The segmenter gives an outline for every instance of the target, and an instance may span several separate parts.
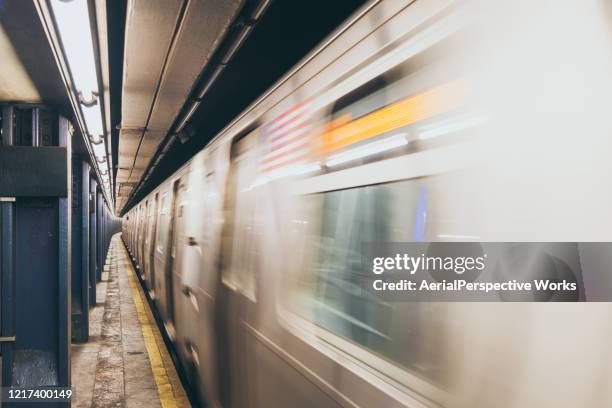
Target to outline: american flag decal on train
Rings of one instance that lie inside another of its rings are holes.
[[[299,165],[304,162],[310,153],[312,148],[310,134],[312,127],[312,114],[310,101],[304,101],[294,106],[274,119],[263,127],[261,135],[264,149],[264,153],[260,161],[260,166],[263,172],[268,173],[283,169],[284,170],[294,166]]]

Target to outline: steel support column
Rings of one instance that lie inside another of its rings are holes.
[[[90,291],[89,298],[89,302],[90,306],[95,306],[97,301],[96,296],[96,288],[98,264],[97,263],[98,256],[97,255],[97,239],[98,235],[97,216],[97,181],[90,177],[89,202],[89,221],[90,225],[89,234],[89,243],[90,247],[89,254],[89,287]]]
[[[70,158],[71,129],[70,122],[53,111],[39,105],[5,105],[2,109],[3,117],[2,154],[20,160],[6,160],[0,176],[4,196],[0,200],[0,330],[2,361],[2,386],[26,387],[55,386],[70,386],[71,213]],[[57,188],[50,193],[40,181],[48,178],[48,174],[64,174],[63,180],[50,180]],[[35,163],[25,176],[21,162]],[[19,407],[26,408],[29,403],[18,403]],[[40,157],[54,158],[41,162]],[[62,402],[52,406],[67,406]],[[22,180],[21,184],[9,181]]]

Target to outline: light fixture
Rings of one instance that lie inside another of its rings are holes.
[[[79,91],[77,95],[78,97],[79,102],[83,105],[87,107],[91,107],[96,105],[98,102],[98,93],[94,91],[91,92],[92,98],[88,100],[83,96],[82,92]]]
[[[399,133],[374,142],[359,146],[332,156],[326,161],[325,166],[332,167],[362,158],[394,149],[407,145],[407,134],[403,133]]]
[[[51,3],[58,30],[60,35],[65,55],[69,64],[77,94],[80,92],[83,97],[89,100],[95,98],[94,93],[98,93],[98,82],[96,72],[92,38],[91,33],[89,13],[87,0],[76,0],[70,1],[52,0]]]
[[[87,143],[93,156],[92,160],[99,170],[108,197],[110,200],[109,164],[106,159],[106,147],[101,105],[99,98],[100,92],[95,59],[92,29],[90,22],[89,6],[90,2],[86,0],[49,0],[60,39],[63,51],[71,75],[74,94],[79,102],[79,106],[86,129],[82,129]]]
[[[94,153],[97,159],[98,158],[104,158],[106,154],[106,151],[103,143],[98,143],[100,144],[93,144],[92,147]]]
[[[83,106],[82,110],[89,134],[94,137],[98,137],[103,136],[104,132],[100,107],[97,103],[95,106],[89,107]]]

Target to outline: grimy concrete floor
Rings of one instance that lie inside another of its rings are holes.
[[[101,281],[97,286],[97,305],[90,310],[90,337],[87,343],[73,344],[71,362],[73,396],[72,407],[145,407],[149,408],[162,407],[189,407],[190,405],[140,285],[138,282],[127,252],[121,240],[120,233],[113,237]]]

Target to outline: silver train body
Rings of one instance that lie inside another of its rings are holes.
[[[386,1],[368,3],[189,161],[124,216],[123,237],[190,378],[209,405],[229,407],[414,407],[437,406],[470,407],[611,406],[612,378],[609,342],[612,335],[611,309],[608,304],[462,303],[388,303],[362,292],[355,282],[362,241],[569,241],[610,240],[610,194],[597,187],[610,172],[610,161],[602,155],[589,156],[594,171],[575,165],[575,157],[611,147],[601,132],[609,130],[603,109],[584,120],[584,109],[560,121],[561,99],[541,67],[554,65],[558,76],[566,75],[566,97],[587,100],[581,92],[590,88],[597,102],[609,99],[609,82],[593,88],[609,65],[608,54],[589,54],[575,35],[586,41],[608,22],[592,13],[597,1],[584,1],[585,13],[573,13],[560,6],[553,11],[532,2],[458,2],[440,0]],[[601,67],[574,86],[575,69],[561,61],[571,51],[582,64]],[[587,127],[581,144],[568,143],[563,136],[578,122]],[[548,54],[531,53],[543,43],[562,41],[565,48],[547,48]],[[542,33],[531,20],[546,15],[551,29]],[[560,29],[569,20],[589,29],[582,33]],[[528,68],[515,62],[520,55],[531,55]],[[514,23],[525,29],[522,35],[508,36]],[[556,159],[542,159],[552,143]],[[590,197],[578,202],[567,190]],[[609,40],[589,44],[603,50]]]

